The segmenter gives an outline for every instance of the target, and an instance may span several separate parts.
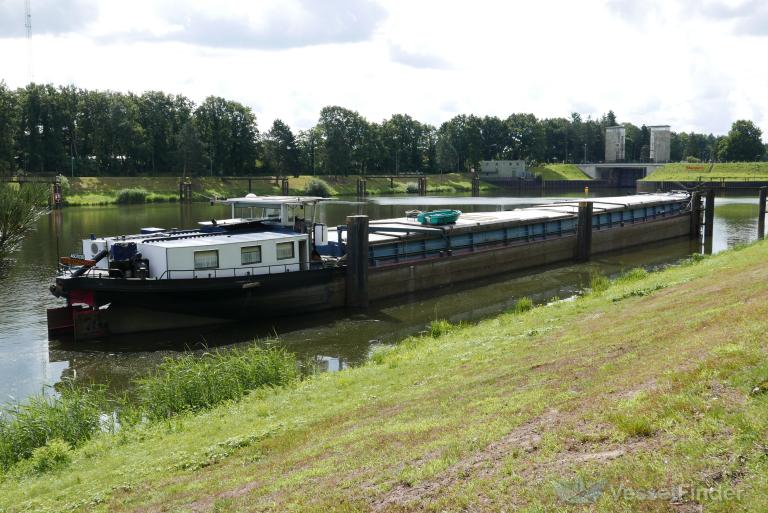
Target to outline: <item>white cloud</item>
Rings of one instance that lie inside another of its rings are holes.
[[[639,4],[633,0],[540,0],[536,2],[477,0],[472,2],[389,0],[380,2],[287,0],[186,2],[181,12],[176,1],[103,2],[80,17],[60,17],[61,23],[47,31],[35,27],[61,10],[46,12],[40,0],[33,0],[34,63],[36,80],[139,92],[153,88],[187,95],[198,102],[211,93],[240,101],[254,108],[264,129],[278,116],[297,130],[314,124],[322,106],[334,104],[350,107],[376,122],[398,111],[435,125],[458,113],[506,116],[513,112],[531,112],[540,117],[567,116],[574,110],[595,117],[613,108],[621,121],[651,124],[670,123],[675,130],[726,133],[732,121],[741,117],[755,119],[768,134],[768,71],[759,60],[768,39],[759,36],[768,16],[764,2],[755,0],[652,0]],[[0,0],[0,13],[7,14],[12,4],[22,12],[16,24],[0,21],[0,52],[3,56],[0,76],[14,87],[27,81],[22,1]],[[83,7],[85,0],[69,1],[69,5]]]

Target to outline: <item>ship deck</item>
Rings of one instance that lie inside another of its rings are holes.
[[[369,244],[383,244],[410,238],[440,237],[444,235],[489,230],[501,226],[511,226],[578,218],[578,203],[585,201],[593,203],[593,210],[595,215],[626,210],[639,207],[650,207],[656,205],[686,201],[689,197],[687,193],[660,193],[570,200],[514,209],[515,210],[463,213],[454,224],[438,226],[422,225],[414,217],[403,217],[370,221]],[[346,230],[341,227],[341,237],[339,237],[339,227],[329,228],[328,241],[346,243]]]

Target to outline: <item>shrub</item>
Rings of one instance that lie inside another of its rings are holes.
[[[533,302],[530,298],[526,297],[522,297],[515,303],[514,312],[516,314],[520,314],[531,310],[534,306]]]
[[[69,193],[71,189],[71,186],[69,180],[66,176],[62,175],[59,175],[58,177],[61,188],[62,193],[65,198]]]
[[[48,210],[49,188],[42,184],[26,184],[15,188],[14,184],[0,183],[0,258],[14,250],[20,245],[24,237],[33,227],[36,221]]]
[[[306,186],[304,191],[306,195],[313,196],[319,196],[325,198],[332,196],[332,190],[329,184],[324,181],[320,179],[315,178],[310,181]]]
[[[33,452],[30,459],[30,467],[37,473],[42,473],[62,468],[69,464],[71,460],[71,447],[64,441],[60,439],[53,439],[44,446],[36,448]]]
[[[406,183],[405,188],[406,193],[413,194],[415,194],[419,192],[419,187],[417,183],[413,182],[410,182]]]
[[[281,349],[273,348],[266,349],[255,347],[208,353],[202,356],[190,354],[175,358],[168,358],[161,364],[152,376],[137,381],[139,402],[147,418],[155,420],[162,419],[182,412],[206,409],[225,401],[239,399],[252,390],[263,387],[285,385],[298,378],[298,370],[295,356]]]
[[[129,188],[125,189],[122,189],[116,193],[116,203],[121,204],[138,204],[145,203],[149,195],[148,191],[142,188]]]

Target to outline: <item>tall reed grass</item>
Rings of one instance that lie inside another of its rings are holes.
[[[299,378],[296,357],[282,349],[251,347],[246,349],[210,352],[202,356],[189,355],[166,359],[150,377],[136,381],[138,400],[146,417],[153,420],[163,419],[182,412],[203,410],[224,401],[239,399],[250,391],[261,387],[285,385]]]
[[[42,395],[33,396],[25,402],[11,406],[2,412],[0,419],[0,467],[5,470],[20,460],[30,457],[36,448],[45,446],[50,440],[59,439],[73,446],[89,438],[102,427],[101,414],[106,410],[107,398],[104,387],[78,387],[69,382],[64,382],[60,387],[58,396]]]
[[[116,429],[115,423],[103,419],[113,419],[115,411],[123,429],[142,421],[156,421],[184,412],[206,409],[225,401],[239,399],[254,389],[285,385],[299,378],[299,371],[295,355],[278,348],[260,348],[255,346],[250,348],[211,352],[202,356],[191,354],[165,360],[151,376],[134,381],[135,393],[129,394],[118,400],[109,397],[104,386],[79,387],[69,382],[61,383],[58,396],[40,394],[8,408],[0,413],[0,470],[6,471],[20,461],[36,457],[44,463],[32,465],[40,471],[56,468],[67,457],[62,449],[66,444],[75,447],[99,431]],[[44,452],[36,449],[48,447]]]

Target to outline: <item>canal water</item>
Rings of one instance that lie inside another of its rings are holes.
[[[519,297],[527,296],[539,302],[571,296],[589,283],[591,273],[614,275],[633,267],[653,268],[668,265],[697,252],[719,252],[731,246],[752,241],[757,236],[757,197],[723,197],[716,200],[714,235],[710,248],[682,238],[599,256],[586,264],[561,265],[506,275],[468,286],[453,286],[440,291],[376,305],[367,314],[350,316],[342,312],[315,314],[296,313],[291,317],[262,322],[237,323],[190,330],[129,335],[75,345],[69,340],[48,340],[45,309],[63,304],[47,291],[55,276],[57,256],[81,252],[80,240],[92,233],[99,235],[134,233],[143,226],[192,228],[198,220],[229,217],[225,207],[198,203],[189,205],[169,204],[67,208],[42,218],[9,264],[0,270],[0,404],[20,400],[68,377],[81,382],[104,383],[117,390],[126,387],[131,379],[151,371],[162,359],[188,349],[237,345],[270,338],[301,357],[316,361],[321,368],[332,371],[362,362],[377,345],[390,344],[424,329],[431,320],[476,321],[511,308]],[[317,220],[333,225],[343,223],[347,214],[364,213],[375,219],[402,216],[405,210],[455,207],[465,212],[509,209],[568,197],[417,197],[377,197],[365,202],[335,200],[320,207]]]

